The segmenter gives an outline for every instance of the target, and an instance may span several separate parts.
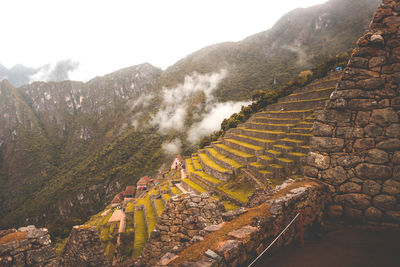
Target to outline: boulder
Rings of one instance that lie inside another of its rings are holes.
[[[355,168],[357,176],[362,179],[366,179],[381,180],[390,178],[392,174],[392,170],[389,166],[372,164],[368,163],[362,163],[358,165]]]

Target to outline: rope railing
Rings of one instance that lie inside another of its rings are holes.
[[[301,222],[300,221],[301,228],[300,233],[300,237],[301,239],[303,238],[302,223],[302,213],[300,212],[298,212],[294,218],[292,220],[285,228],[271,243],[264,251],[251,262],[248,266],[249,267],[251,267],[268,249],[272,247],[272,246],[282,235],[293,223],[300,215],[300,218],[299,218]],[[303,240],[301,240],[301,242],[303,247]]]

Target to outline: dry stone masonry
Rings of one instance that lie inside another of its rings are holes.
[[[22,227],[17,230],[16,229],[12,229],[0,231],[0,241],[3,239],[4,243],[0,242],[0,262],[0,266],[4,267],[13,266],[57,266],[56,254],[51,245],[50,236],[47,229],[43,228],[37,229],[35,226],[31,225],[26,227]]]
[[[400,105],[400,0],[392,1],[384,0],[375,13],[368,31],[359,39],[343,75],[324,110],[315,111],[315,122],[313,128],[313,137],[305,171],[306,176],[318,178],[331,186],[333,204],[327,209],[331,218],[345,218],[375,224],[400,224],[400,123],[399,119]]]
[[[221,202],[211,197],[206,193],[199,195],[188,193],[173,197],[168,201],[164,210],[160,217],[155,230],[151,234],[151,236],[144,249],[142,256],[142,262],[149,266],[154,266],[157,262],[160,256],[172,251],[176,252],[183,249],[187,245],[202,239],[201,235],[205,235],[205,227],[212,227],[223,222],[222,214],[226,211]]]
[[[67,243],[63,251],[59,261],[59,266],[63,266],[68,267],[72,266],[76,267],[95,266],[97,267],[102,266],[110,266],[110,264],[106,258],[104,249],[100,241],[99,235],[97,230],[95,227],[81,226],[74,226],[71,232]]]

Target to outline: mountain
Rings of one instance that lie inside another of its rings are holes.
[[[297,9],[282,17],[270,30],[248,37],[242,41],[218,44],[206,47],[190,55],[163,71],[147,63],[127,68],[101,77],[97,77],[86,83],[70,81],[54,82],[34,82],[17,88],[5,80],[0,83],[0,228],[28,224],[47,225],[55,235],[65,235],[72,225],[81,223],[104,206],[124,185],[133,184],[143,175],[154,174],[161,164],[168,161],[174,153],[180,152],[184,155],[190,155],[195,149],[199,138],[212,132],[224,118],[239,110],[241,105],[248,104],[254,89],[274,90],[300,71],[308,69],[321,59],[350,48],[355,44],[356,38],[364,31],[379,0],[331,0],[324,4],[304,9]]]

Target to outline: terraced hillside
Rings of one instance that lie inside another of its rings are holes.
[[[218,196],[240,205],[247,204],[249,192],[245,192],[235,185],[235,181],[245,179],[252,182],[254,188],[265,186],[275,186],[289,177],[297,178],[303,174],[303,167],[309,147],[309,143],[311,135],[311,128],[313,124],[313,110],[323,107],[334,89],[341,72],[335,72],[304,87],[297,90],[288,96],[280,98],[277,103],[267,106],[265,111],[254,114],[248,121],[229,131],[218,141],[192,155],[192,157],[186,160],[186,170],[188,178],[182,180],[188,189],[200,193],[207,190],[213,191]]]

